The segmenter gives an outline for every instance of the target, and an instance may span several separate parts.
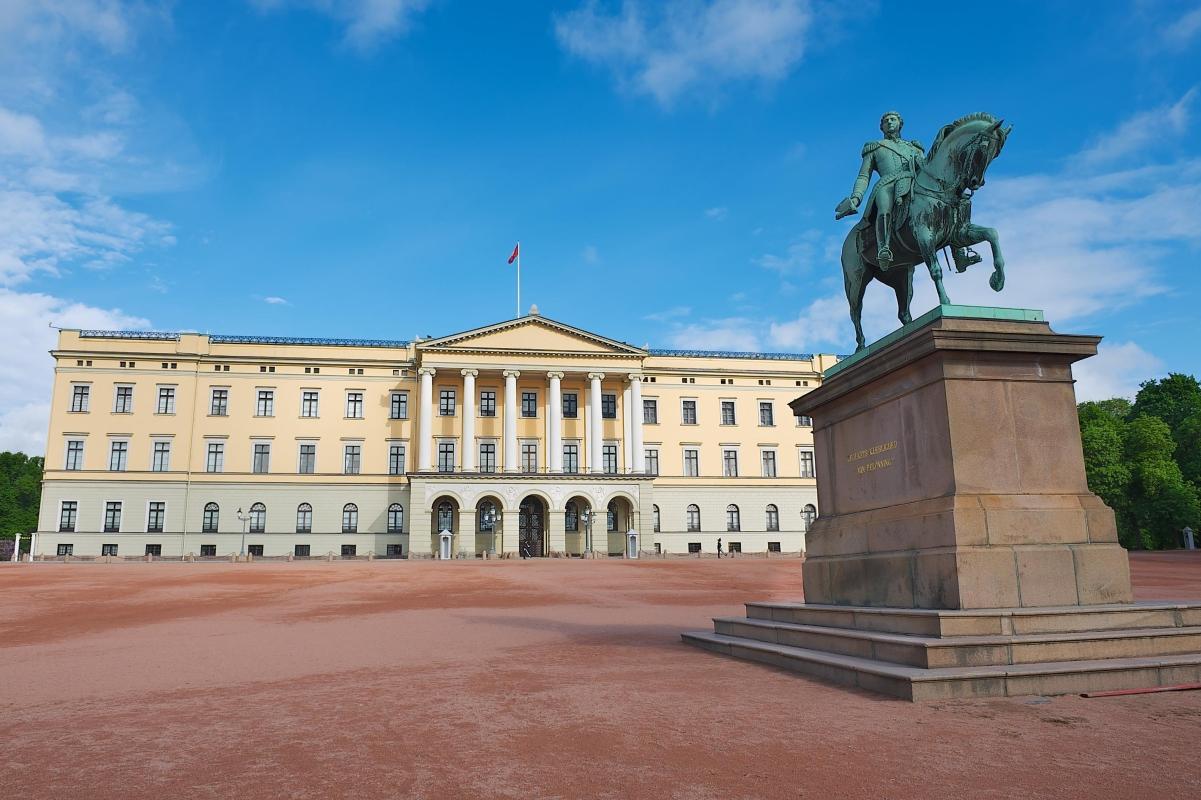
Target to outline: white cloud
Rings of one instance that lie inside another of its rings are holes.
[[[40,122],[33,116],[16,112],[0,107],[0,156],[19,156],[41,158],[46,156],[47,151],[44,133]]]
[[[68,39],[79,38],[97,43],[111,51],[121,51],[131,43],[135,35],[137,18],[156,12],[144,4],[117,0],[5,0],[0,6],[0,42],[9,47],[56,43]]]
[[[754,264],[777,273],[782,277],[793,275],[801,275],[813,272],[815,267],[821,267],[832,262],[837,264],[842,240],[841,235],[828,233],[817,229],[811,229],[805,231],[788,245],[784,254],[766,253],[754,259]]]
[[[57,345],[57,333],[50,325],[62,327],[108,329],[148,328],[151,324],[147,320],[125,313],[118,309],[103,309],[41,293],[24,293],[0,288],[0,338],[5,344],[0,357],[0,451],[18,451],[38,456],[45,452],[45,439],[48,427],[53,368],[47,353]]]
[[[590,0],[576,9],[555,17],[555,33],[561,47],[573,55],[609,70],[623,89],[654,97],[661,105],[669,106],[687,92],[710,90],[732,81],[779,81],[802,59],[814,18],[807,0],[675,0],[645,4],[631,0],[624,0],[619,10],[606,10],[595,0]]]
[[[1166,26],[1163,32],[1164,40],[1174,48],[1185,48],[1201,31],[1201,7],[1190,10]]]
[[[725,207],[715,207],[705,210],[704,214],[707,218],[714,221],[724,221],[728,215],[728,209]]]
[[[1078,159],[1085,166],[1093,166],[1113,161],[1134,154],[1167,135],[1178,136],[1184,133],[1188,128],[1193,103],[1197,95],[1197,90],[1194,86],[1175,103],[1135,114],[1122,122],[1112,131],[1102,136],[1079,154]]]
[[[760,325],[751,319],[735,318],[714,319],[686,325],[678,326],[668,334],[668,341],[671,348],[699,350],[717,350],[757,352],[762,350],[757,330]]]
[[[1137,393],[1140,383],[1162,375],[1163,362],[1133,342],[1109,344],[1104,342],[1100,346],[1097,355],[1073,365],[1073,374],[1076,380],[1076,393],[1078,402],[1122,397],[1133,399]]]
[[[388,41],[406,33],[411,26],[414,17],[429,6],[431,0],[252,0],[253,4],[265,11],[272,11],[288,6],[298,6],[308,8],[331,17],[345,26],[343,38],[346,44],[360,51],[370,51]]]
[[[664,310],[645,315],[643,319],[650,321],[664,322],[689,316],[692,310],[689,306],[676,306]]]
[[[268,296],[263,298],[265,303],[275,305],[288,305],[289,301],[283,297],[275,296]]]

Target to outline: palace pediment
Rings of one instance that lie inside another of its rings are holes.
[[[425,352],[452,352],[550,354],[570,354],[633,357],[644,357],[647,353],[643,349],[543,317],[531,315],[500,323],[417,343],[417,350]]]

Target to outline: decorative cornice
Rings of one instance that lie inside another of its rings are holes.
[[[815,356],[811,353],[758,352],[742,351],[688,350],[651,348],[647,351],[649,355],[654,356],[696,358],[716,358],[739,359],[772,360],[812,360]]]

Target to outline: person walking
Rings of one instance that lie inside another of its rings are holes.
[[[719,560],[722,556],[722,541],[720,537],[717,540],[717,556]]]

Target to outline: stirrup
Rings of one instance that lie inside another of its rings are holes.
[[[964,272],[969,267],[982,261],[981,256],[968,246],[964,248],[953,248],[952,253],[955,266],[958,272]]]
[[[891,265],[894,256],[891,250],[886,246],[879,248],[877,256],[879,267],[882,269],[886,269]]]

